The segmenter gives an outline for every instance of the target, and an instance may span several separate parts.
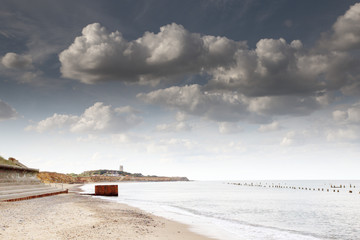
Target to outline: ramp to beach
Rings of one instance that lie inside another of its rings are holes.
[[[38,169],[34,169],[23,167],[7,165],[0,165],[0,201],[16,201],[29,199],[33,198],[42,197],[64,193],[68,193],[68,190],[60,189],[46,185],[42,183],[37,179],[36,175],[39,171]]]

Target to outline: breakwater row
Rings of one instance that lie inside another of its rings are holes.
[[[229,182],[228,184],[247,187],[269,188],[282,189],[298,190],[311,191],[326,192],[341,193],[339,192],[345,193],[343,192],[350,193],[356,193],[360,194],[360,188],[358,189],[355,184],[324,184],[324,186],[296,186],[295,184],[291,185],[278,183],[258,182]]]

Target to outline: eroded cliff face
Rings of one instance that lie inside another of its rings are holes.
[[[101,176],[79,177],[75,177],[70,175],[52,172],[41,172],[36,175],[42,182],[47,183],[81,183],[104,182],[109,182],[132,181],[147,182],[176,181],[190,181],[185,177],[157,177],[153,176],[149,177],[145,176],[140,177],[132,176]]]
[[[28,183],[39,182],[39,181],[36,176],[39,171],[38,169],[33,169],[24,167],[20,167],[16,165],[4,165],[0,164],[0,182],[11,182]]]
[[[75,183],[77,182],[75,178],[69,175],[59,173],[51,172],[40,172],[37,174],[37,178],[42,182],[47,183]]]

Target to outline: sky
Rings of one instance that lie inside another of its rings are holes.
[[[182,176],[197,180],[275,179],[359,179],[360,151],[360,3],[352,0],[276,0],[272,1],[250,0],[143,0],[75,1],[35,0],[30,2],[17,0],[0,0],[0,155],[5,158],[14,157],[29,167],[64,173],[80,173],[87,170],[104,169],[118,169],[122,164],[125,171],[147,175]]]

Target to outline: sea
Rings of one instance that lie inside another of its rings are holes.
[[[189,225],[191,231],[220,240],[345,240],[353,240],[360,239],[360,181],[317,180],[319,181],[200,181],[178,182],[130,182],[112,183],[118,185],[119,197],[100,197],[110,201],[114,201],[137,207],[150,213]],[[94,184],[87,184],[82,187],[85,193],[94,193]]]

